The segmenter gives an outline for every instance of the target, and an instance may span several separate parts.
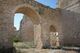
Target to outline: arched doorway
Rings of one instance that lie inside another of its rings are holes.
[[[51,48],[55,48],[59,47],[59,38],[58,33],[56,29],[52,24],[49,28],[50,30],[50,42]]]
[[[33,8],[25,6],[20,6],[16,8],[15,13],[22,13],[27,16],[29,17],[32,22],[34,26],[34,43],[36,47],[37,48],[41,48],[42,47],[41,36],[41,27],[40,20],[40,16]]]

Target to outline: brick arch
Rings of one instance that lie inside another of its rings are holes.
[[[62,25],[61,27],[60,23],[56,22],[57,23],[52,22],[54,23],[49,24],[48,28],[49,32],[57,32],[62,33]]]
[[[53,23],[49,24],[48,29],[50,34],[50,32],[57,32],[58,33],[59,41],[59,45],[62,45],[63,39],[63,35],[62,28],[62,24],[59,22],[54,23],[54,20]],[[52,30],[49,29],[52,28]]]
[[[29,5],[27,5],[23,4],[25,5],[20,5],[16,7],[15,8],[15,13],[22,13],[26,15],[30,18],[34,25],[35,24],[39,24],[40,22],[40,18],[41,18],[37,11],[36,12],[35,8]]]
[[[30,5],[26,4],[21,4],[23,5],[16,6],[14,10],[12,10],[16,13],[22,13],[28,16],[32,22],[34,26],[34,37],[35,35],[34,39],[35,39],[34,42],[36,43],[34,43],[36,46],[36,48],[41,48],[42,47],[41,34],[41,25],[40,21],[41,23],[41,18],[39,14],[38,13],[35,8]],[[35,37],[36,37],[37,38],[35,38]],[[36,42],[36,40],[37,40],[37,41]],[[41,44],[41,45],[40,46],[40,44]]]
[[[50,25],[49,30],[50,28],[50,32],[56,32],[56,28],[52,25]]]

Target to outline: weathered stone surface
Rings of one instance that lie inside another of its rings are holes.
[[[34,27],[32,21],[28,18],[30,17],[24,16],[21,22],[20,27],[20,36],[23,42],[34,42]]]
[[[80,13],[80,1],[78,0],[59,0],[59,8],[72,11],[78,13]]]
[[[43,49],[39,50],[41,49],[37,50],[39,49],[21,49],[21,51],[20,49],[21,53],[78,53],[78,51],[74,51],[72,50],[73,51],[65,50],[55,50]]]
[[[36,37],[37,37],[39,38],[36,38],[37,42],[38,42],[37,46],[39,43],[42,44],[39,42],[38,41],[42,41],[43,44],[39,46],[40,49],[42,46],[43,45],[45,47],[50,47],[50,38],[49,40],[50,34],[50,26],[53,25],[58,33],[59,39],[59,43],[61,46],[65,45],[70,46],[74,46],[72,45],[76,46],[80,46],[80,40],[79,42],[80,38],[80,29],[79,31],[80,27],[80,23],[79,25],[80,21],[80,9],[79,0],[74,0],[76,1],[70,0],[60,0],[60,2],[59,2],[61,7],[59,8],[53,9],[43,5],[35,1],[31,0],[10,0],[12,1],[8,0],[1,0],[0,3],[0,36],[1,34],[0,39],[0,44],[5,47],[8,48],[12,47],[13,45],[11,41],[10,41],[12,37],[13,33],[11,32],[14,32],[13,22],[13,18],[15,13],[22,13],[28,16],[31,20],[34,25],[39,25],[40,23],[41,29],[37,29],[36,31],[40,30],[38,31],[40,32],[36,32]],[[39,37],[40,36],[40,39]]]

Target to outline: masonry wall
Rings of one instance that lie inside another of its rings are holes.
[[[59,8],[61,8],[61,13],[62,17],[61,18],[62,23],[63,37],[63,44],[66,45],[73,45],[80,46],[80,44],[79,39],[80,39],[79,35],[79,31],[80,25],[79,27],[80,23],[79,25],[80,19],[79,20],[80,16],[80,1],[78,0],[59,0]]]
[[[78,13],[80,13],[80,1],[78,0],[59,0],[59,8],[72,11]]]
[[[61,19],[60,16],[61,18],[60,11],[59,9],[51,9],[51,12],[50,9],[46,9],[42,12],[44,12],[44,14],[40,14],[42,18],[41,19],[42,23],[41,21],[42,26],[41,24],[42,28],[42,33],[41,37],[42,35],[43,46],[48,47],[48,48],[51,47],[50,40],[51,42],[50,37],[50,26],[52,25],[54,28],[55,26],[56,32],[60,33],[59,34],[60,44],[62,40],[61,36],[62,34],[62,25],[59,19]],[[55,45],[54,43],[53,45]],[[54,36],[53,35],[53,37],[54,37]]]
[[[80,24],[79,24],[80,23],[80,14],[76,12],[70,10],[66,10],[66,9],[58,9],[58,10],[55,10],[55,11],[53,10],[53,13],[48,14],[49,12],[45,14],[43,14],[41,15],[43,18],[42,18],[42,38],[44,38],[42,40],[44,40],[43,43],[45,46],[50,46],[50,40],[49,40],[49,37],[50,37],[50,29],[49,29],[50,25],[53,25],[56,28],[57,32],[59,32],[59,38],[60,40],[59,41],[60,42],[60,45],[63,45],[63,46],[72,46],[73,45],[73,46],[80,46],[80,41],[79,41],[80,40],[80,34],[79,33],[80,33],[79,31],[80,31],[79,29],[80,29]],[[46,11],[47,12],[47,11]],[[48,15],[47,15],[48,14]]]
[[[14,33],[14,29],[13,25],[14,15],[16,12],[16,7],[22,5],[23,4],[24,6],[25,2],[22,0],[10,0],[12,1],[8,0],[1,0],[0,3],[0,46],[1,46],[7,49],[8,48],[12,48],[13,46],[13,42],[11,40],[14,34],[12,33]],[[29,0],[29,1],[30,1],[31,0]],[[26,4],[27,4],[27,3],[26,2]]]
[[[34,41],[34,27],[32,21],[28,18],[30,17],[25,16],[24,17],[21,22],[20,27],[20,35],[23,42],[30,42]]]
[[[80,40],[79,42],[80,36],[80,29],[79,31],[80,27],[80,23],[79,25],[80,21],[80,14],[79,13],[75,13],[75,12],[63,9],[62,8],[61,13],[62,16],[60,20],[62,21],[62,25],[63,37],[63,44],[66,45],[71,45],[80,46]]]

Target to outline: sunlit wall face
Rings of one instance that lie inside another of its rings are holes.
[[[14,27],[16,27],[16,30],[19,30],[20,26],[20,23],[23,18],[24,14],[20,13],[16,13],[14,16]]]
[[[44,5],[48,6],[52,8],[57,8],[57,6],[58,0],[35,0],[38,2],[43,4]]]

